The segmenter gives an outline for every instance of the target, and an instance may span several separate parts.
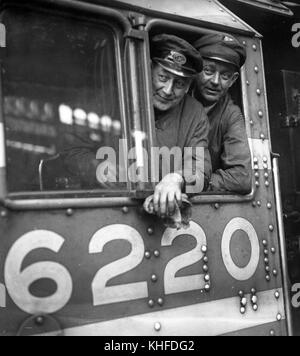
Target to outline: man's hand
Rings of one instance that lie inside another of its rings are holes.
[[[184,182],[183,178],[180,174],[176,173],[172,173],[165,176],[160,183],[156,186],[155,190],[153,204],[154,202],[154,209],[158,216],[163,218],[167,216],[167,215],[171,216],[174,214],[176,207],[176,201],[180,208],[182,204],[182,190]]]

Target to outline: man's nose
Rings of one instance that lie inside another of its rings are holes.
[[[220,73],[218,72],[216,72],[214,76],[212,78],[212,80],[211,80],[214,85],[219,85],[220,83]]]
[[[174,87],[174,84],[172,80],[168,81],[167,84],[166,82],[164,87],[163,90],[164,94],[169,96],[172,95]]]

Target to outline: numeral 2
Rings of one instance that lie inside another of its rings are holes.
[[[112,279],[122,274],[129,272],[138,266],[143,260],[145,250],[143,240],[139,233],[133,228],[127,225],[118,224],[105,227],[98,231],[93,237],[90,243],[89,252],[92,253],[99,253],[103,252],[104,246],[110,242],[117,240],[124,240],[130,243],[132,247],[131,253],[126,257],[110,264],[98,271],[92,283],[93,296],[94,306],[109,304],[128,301],[130,300],[143,299],[148,297],[148,287],[147,282],[132,283],[130,284],[107,287],[108,282]]]
[[[191,221],[190,228],[185,231],[177,231],[173,229],[167,229],[164,234],[162,240],[162,246],[171,246],[176,238],[183,235],[190,235],[196,239],[197,243],[196,247],[192,250],[173,259],[169,263],[166,268],[164,278],[165,290],[165,294],[172,294],[191,291],[194,290],[203,289],[205,284],[203,275],[200,274],[191,276],[176,277],[176,274],[181,270],[198,262],[202,259],[203,255],[201,247],[206,244],[206,236],[202,228],[194,222]]]

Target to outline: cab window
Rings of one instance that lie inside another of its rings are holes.
[[[3,65],[4,114],[6,131],[7,173],[8,189],[9,193],[66,190],[105,189],[112,188],[98,182],[96,171],[100,161],[96,159],[99,148],[106,146],[112,148],[118,158],[119,142],[124,136],[124,129],[121,106],[117,50],[118,38],[115,32],[107,23],[89,22],[81,19],[41,13],[30,10],[14,9],[5,11],[2,19],[7,31],[7,50]],[[126,184],[114,184],[112,190],[127,190]]]
[[[216,61],[205,59],[203,73],[205,76],[200,84],[200,79],[196,78],[192,84],[188,94],[193,97],[204,105],[206,97],[200,95],[200,88],[211,87],[211,78],[214,78],[217,72],[222,81],[218,88],[218,93],[222,92],[222,96],[217,96],[217,101],[212,101],[212,106],[206,105],[208,116],[214,123],[218,122],[220,115],[224,115],[224,108],[220,105],[228,105],[227,121],[231,115],[240,120],[231,131],[221,136],[223,127],[213,126],[215,130],[210,132],[209,137],[211,141],[209,149],[212,160],[212,165],[214,177],[214,181],[208,191],[205,191],[199,195],[206,196],[213,196],[218,202],[225,196],[234,196],[238,199],[250,199],[250,193],[254,191],[254,187],[252,181],[251,152],[248,146],[249,142],[247,130],[247,121],[244,128],[240,118],[242,113],[245,121],[247,116],[243,114],[244,106],[242,92],[242,75],[236,76],[237,69],[234,66],[216,65]],[[182,26],[182,31],[179,24],[174,25],[174,29],[168,22],[167,27],[162,20],[161,23],[154,24],[150,31],[150,38],[162,33],[174,35],[184,39],[192,45],[202,36],[206,34],[205,30],[197,29],[191,31],[186,27]],[[234,139],[229,136],[235,134],[240,135]],[[230,168],[232,172],[225,172]],[[226,139],[226,149],[224,143]]]

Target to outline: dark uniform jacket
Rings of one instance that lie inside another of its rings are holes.
[[[239,107],[235,105],[228,93],[208,114],[210,123],[209,144],[209,148],[211,156],[213,172],[210,185],[210,190],[215,191],[228,191],[240,194],[247,194],[251,192],[252,184],[252,174],[251,155],[245,127],[245,120]]]
[[[196,167],[196,160],[204,162],[203,169],[198,169],[198,172],[193,171],[193,174],[200,178],[204,176],[204,189],[205,191],[208,187],[211,175],[211,162],[208,147],[209,122],[203,105],[189,95],[187,95],[177,107],[166,113],[156,114],[156,138],[158,147],[162,147],[167,146],[170,150],[174,147],[179,147],[184,154],[184,149],[189,147],[192,148],[203,147],[203,157],[196,157],[195,151],[192,156],[185,155],[183,162],[186,164],[190,164],[189,160],[193,160],[194,167]],[[184,178],[188,180],[189,176]]]

